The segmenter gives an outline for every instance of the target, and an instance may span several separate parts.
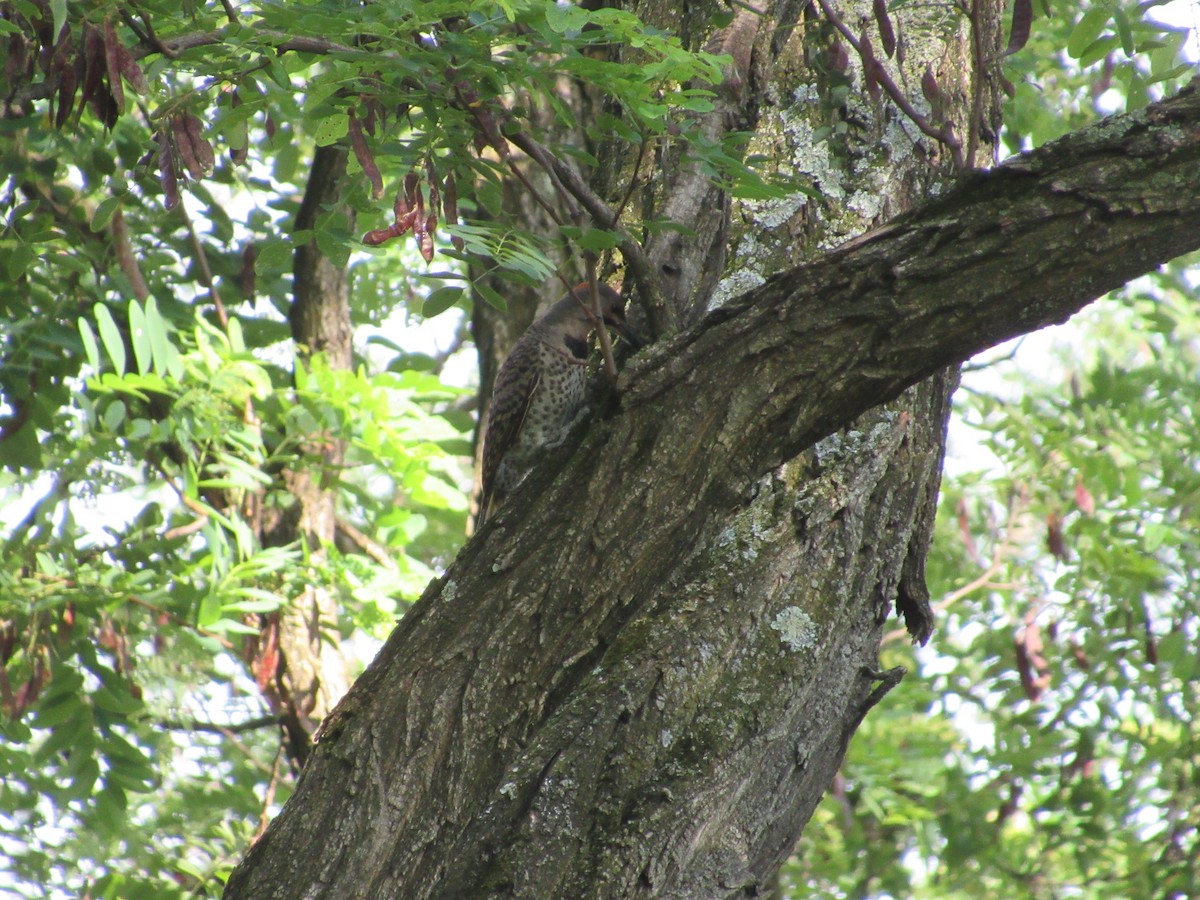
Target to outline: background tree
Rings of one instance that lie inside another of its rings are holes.
[[[34,837],[13,850],[14,872],[27,883],[94,883],[94,892],[164,891],[160,871],[189,891],[225,873],[255,822],[228,810],[273,809],[291,782],[269,758],[279,724],[292,762],[304,762],[311,731],[341,691],[341,638],[387,628],[396,595],[410,597],[450,557],[465,520],[457,453],[470,420],[437,378],[441,354],[413,354],[375,330],[404,295],[432,314],[474,292],[483,384],[518,330],[483,306],[531,308],[579,278],[581,251],[618,247],[648,333],[666,339],[627,372],[621,401],[488,527],[404,623],[327,729],[302,791],[239,875],[241,891],[265,880],[287,896],[318,878],[340,893],[510,886],[537,892],[735,892],[768,881],[834,774],[851,731],[871,703],[882,612],[898,600],[915,634],[926,633],[924,569],[953,374],[941,373],[887,406],[864,412],[932,368],[1054,318],[1185,248],[1195,112],[1186,102],[1043,156],[1029,175],[995,179],[943,200],[940,220],[912,219],[803,273],[776,279],[680,336],[709,307],[901,211],[989,153],[999,131],[1000,9],[897,11],[780,4],[761,12],[717,7],[684,17],[668,5],[589,10],[546,4],[337,4],[202,7],[180,22],[152,4],[97,6],[78,19],[59,3],[6,4],[7,233],[4,462],[38,493],[6,542],[6,808]],[[959,535],[982,540],[989,513],[996,546],[934,556],[943,584],[996,589],[965,634],[961,666],[889,707],[884,738],[837,781],[820,839],[787,871],[808,889],[908,891],[914,879],[954,889],[1090,883],[1128,888],[1147,878],[1141,840],[1162,837],[1154,880],[1186,879],[1196,848],[1186,781],[1191,711],[1183,651],[1196,629],[1188,571],[1185,465],[1133,482],[1112,452],[1071,451],[1061,410],[1051,468],[1019,471],[1000,505],[979,489],[959,503]],[[1180,36],[1129,7],[1109,6],[1040,21],[1039,39],[1097,69],[1060,89],[1120,83],[1136,106],[1152,81],[1175,79]],[[1051,646],[1067,646],[1077,667],[1120,649],[1132,624],[1161,680],[1154,695],[1136,678],[1054,681]],[[904,708],[956,710],[965,694],[1007,740],[969,764],[947,756],[958,720],[905,715]],[[1056,96],[1030,93],[1031,64],[1012,56],[1014,144],[1063,126]],[[1087,574],[1114,560],[1109,516],[1127,523],[1124,560],[1155,560],[1129,580]],[[1098,361],[1083,411],[1161,382],[1104,376]],[[1162,708],[1184,723],[1166,740],[1112,738]],[[261,696],[272,716],[199,723],[192,714]],[[1019,525],[1044,511],[1053,569],[1024,550]],[[1064,851],[1116,826],[1105,868]],[[997,449],[1043,432],[1025,414],[995,432]],[[1119,758],[1159,761],[1134,782],[1102,769]],[[438,260],[428,281],[397,250],[412,232],[416,251]],[[1160,335],[1186,335],[1189,318],[1153,306]],[[132,792],[161,783],[160,801],[123,814]],[[1015,5],[1009,49],[1023,45],[1030,7]],[[912,799],[941,786],[940,821]],[[1041,298],[1022,285],[1017,262],[1039,272]],[[87,495],[104,496],[105,518],[87,523]],[[878,747],[919,747],[922,768]],[[1137,429],[1109,412],[1103,435]],[[1076,265],[1083,239],[1103,265]]]

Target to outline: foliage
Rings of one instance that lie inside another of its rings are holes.
[[[716,141],[695,128],[726,63],[616,8],[589,9],[542,0],[406,0],[348,5],[340,0],[185,4],[14,0],[0,4],[7,82],[0,139],[0,489],[5,497],[0,565],[0,818],[7,879],[25,891],[128,897],[210,894],[291,785],[268,689],[274,663],[254,641],[294,596],[316,584],[339,597],[339,637],[367,652],[458,546],[465,527],[470,393],[441,380],[443,357],[414,322],[467,302],[466,263],[532,284],[554,276],[538,236],[501,216],[508,147],[546,112],[626,154],[671,141],[743,197],[773,195],[741,158],[743,134]],[[972,407],[1006,473],[949,487],[936,570],[948,592],[979,566],[961,542],[1006,548],[992,588],[952,608],[924,682],[909,681],[860,730],[840,784],[812,825],[792,874],[812,893],[1008,893],[1015,884],[1087,884],[1137,892],[1150,838],[1164,847],[1154,863],[1183,893],[1196,843],[1194,689],[1188,685],[1195,621],[1191,507],[1194,411],[1187,403],[1194,321],[1181,303],[1154,302],[1152,360],[1107,334],[1111,354],[1079,374],[1080,394],[1067,400],[1026,387],[1021,405],[981,396]],[[1013,145],[1044,141],[1076,125],[1102,83],[1137,104],[1155,83],[1177,77],[1178,34],[1148,24],[1143,3],[1047,4],[1027,51],[1006,61],[1016,91],[1008,113]],[[356,356],[349,370],[294,345],[288,323],[293,253],[308,240],[351,273]],[[272,536],[296,504],[288,482],[297,472],[315,475],[336,495],[341,541],[319,549]],[[349,148],[346,207],[324,210],[307,233],[292,228],[316,147]],[[605,111],[587,120],[554,89],[566,77],[604,92]],[[559,237],[596,250],[616,245],[615,234],[566,226]],[[317,450],[322,440],[347,442],[346,462],[333,469]],[[1048,520],[1058,556],[1037,552],[1041,533],[1017,524]],[[1063,50],[1082,67],[1037,68]],[[614,43],[632,49],[620,64],[602,52]],[[479,284],[475,294],[502,308],[502,296]],[[1105,434],[1103,445],[1074,442],[1075,433]],[[1161,448],[1138,440],[1153,427]]]
[[[1036,17],[1027,50],[1006,59],[1006,76],[1012,87],[1004,118],[1010,149],[1017,150],[1045,143],[1081,126],[1093,116],[1098,107],[1108,113],[1140,108],[1191,75],[1193,67],[1182,56],[1189,29],[1171,25],[1154,16],[1163,3],[1139,3],[1126,0],[1080,4],[1042,0],[1033,5],[1045,7],[1045,15]]]

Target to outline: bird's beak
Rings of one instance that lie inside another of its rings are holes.
[[[610,325],[630,346],[634,350],[638,350],[643,346],[643,342],[625,321],[617,321],[606,319],[606,324]]]

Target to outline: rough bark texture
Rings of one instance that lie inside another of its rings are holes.
[[[620,408],[592,425],[581,442],[549,459],[413,608],[329,722],[297,792],[231,879],[227,897],[377,896],[706,897],[749,895],[767,884],[819,798],[872,695],[882,616],[917,581],[942,447],[941,427],[951,383],[935,377],[907,394],[903,409],[875,408],[931,375],[1009,337],[1063,320],[1098,295],[1200,244],[1200,97],[1194,90],[1130,116],[1111,119],[992,173],[971,176],[941,198],[804,267],[789,269],[636,358],[622,376]],[[919,596],[909,609],[921,629]],[[805,462],[780,468],[807,450]]]

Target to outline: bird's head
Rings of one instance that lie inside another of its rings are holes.
[[[625,316],[626,299],[616,290],[605,284],[599,284],[600,313],[604,324],[614,329],[635,350],[643,346],[643,342],[629,326]],[[584,282],[575,286],[572,291],[574,298],[588,310],[591,310],[590,292],[588,283]]]

